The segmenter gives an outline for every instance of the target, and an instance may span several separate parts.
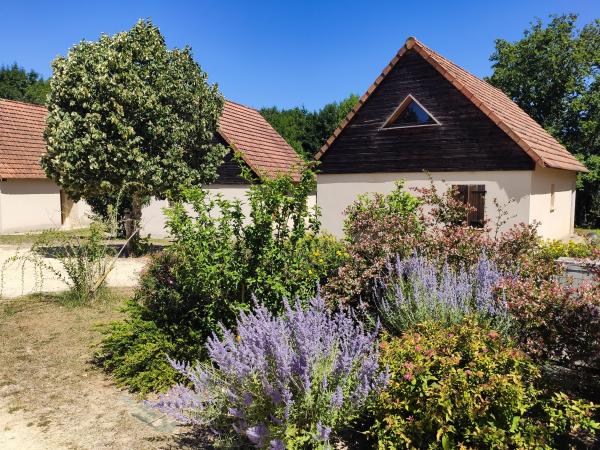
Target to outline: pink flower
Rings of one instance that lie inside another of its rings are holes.
[[[404,379],[408,381],[412,381],[413,379],[413,375],[411,373],[407,373],[404,375]]]

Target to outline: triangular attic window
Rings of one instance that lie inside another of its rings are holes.
[[[412,127],[434,125],[439,125],[439,123],[412,95],[408,95],[402,102],[400,105],[388,119],[382,128],[391,128]]]

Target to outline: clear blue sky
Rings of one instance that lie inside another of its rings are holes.
[[[581,25],[600,17],[600,0],[509,0],[485,1],[449,0],[347,1],[188,1],[105,1],[89,1],[3,2],[0,8],[0,64],[17,63],[50,76],[50,61],[56,56],[65,54],[70,46],[82,39],[97,39],[101,33],[113,33],[130,28],[138,18],[151,18],[160,28],[171,47],[192,46],[196,58],[213,82],[217,82],[227,98],[256,107],[275,105],[281,107],[303,105],[313,110],[330,101],[342,99],[351,92],[362,94],[408,37],[412,34],[426,44],[478,76],[490,74],[489,58],[495,38],[517,40],[534,17],[546,18],[551,13],[579,12]]]

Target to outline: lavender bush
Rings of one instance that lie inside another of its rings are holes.
[[[447,263],[440,269],[438,265],[422,257],[416,255],[404,260],[396,258],[395,262],[388,264],[388,277],[379,279],[376,284],[375,297],[382,321],[390,331],[399,334],[414,325],[430,320],[447,325],[460,323],[465,316],[476,314],[489,321],[493,327],[505,332],[511,331],[511,323],[504,298],[499,298],[494,289],[504,275],[491,260],[483,253],[477,263],[469,267],[462,267],[458,270],[453,270]]]
[[[275,317],[262,305],[250,312],[240,314],[235,332],[222,327],[222,339],[215,335],[208,341],[207,346],[211,363],[194,366],[172,362],[173,367],[190,380],[191,388],[181,385],[175,386],[152,405],[182,422],[201,425],[212,431],[219,445],[229,447],[251,443],[258,448],[280,449],[291,448],[329,448],[332,437],[359,414],[370,395],[384,387],[388,372],[378,367],[377,329],[368,332],[349,309],[332,313],[327,310],[322,299],[318,295],[305,310],[297,302],[293,307],[286,302],[284,315]]]

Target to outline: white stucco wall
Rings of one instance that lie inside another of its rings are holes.
[[[51,180],[33,180],[6,180],[0,182],[0,232],[4,233],[33,231],[61,227],[61,210],[59,188]]]
[[[145,206],[142,210],[142,220],[141,235],[144,236],[150,235],[155,238],[164,238],[168,237],[168,233],[165,227],[166,223],[166,219],[163,210],[170,205],[167,200],[152,199],[149,205]],[[237,199],[242,200],[242,210],[244,214],[248,214],[248,208],[246,196],[248,189],[248,185],[234,185],[212,184],[207,189],[209,192],[216,195],[219,194],[226,200],[233,200]]]
[[[89,224],[91,210],[88,204],[84,201],[77,202],[72,205],[64,223],[61,223],[61,199],[59,187],[53,181],[40,179],[22,179],[0,181],[0,233],[15,233],[59,228],[66,229],[83,227]]]
[[[545,168],[537,166],[533,174],[530,201],[530,223],[539,222],[538,230],[541,236],[548,239],[564,239],[574,232],[575,195],[576,191],[576,173],[571,171]],[[551,210],[552,185],[554,185],[554,211]]]
[[[317,179],[317,203],[321,209],[323,229],[339,236],[343,236],[343,210],[355,200],[358,195],[371,192],[389,193],[394,189],[396,180],[401,179],[405,180],[405,188],[410,190],[430,186],[430,181],[427,175],[421,172],[405,173],[340,174],[318,174]],[[532,182],[532,171],[474,171],[472,172],[433,172],[429,174],[438,190],[444,191],[454,184],[483,184],[486,188],[486,197],[485,218],[490,219],[492,226],[496,221],[498,213],[492,202],[495,197],[501,205],[506,205],[510,213],[511,218],[504,228],[520,222],[529,223],[531,186]]]
[[[150,235],[155,238],[164,238],[168,237],[168,233],[165,227],[166,222],[166,218],[163,211],[168,205],[168,201],[164,200],[153,199],[150,204],[144,207],[142,211],[142,222],[141,235],[144,236]],[[247,197],[247,193],[249,189],[249,185],[236,185],[215,184],[208,186],[207,190],[214,195],[220,194],[224,200],[242,200],[242,211],[245,216],[248,217],[250,210]],[[316,203],[316,195],[311,195],[308,199],[308,204],[309,208],[313,208]]]

